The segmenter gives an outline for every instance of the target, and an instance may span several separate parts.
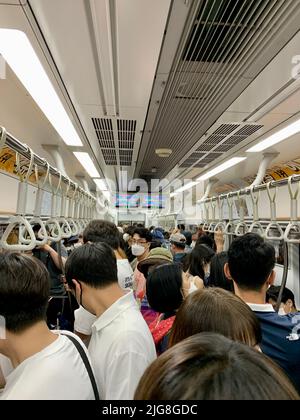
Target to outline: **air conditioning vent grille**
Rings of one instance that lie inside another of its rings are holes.
[[[113,131],[112,120],[110,119],[96,118],[92,118],[92,122],[94,127],[97,138],[99,141],[100,147],[107,148],[114,147],[114,135]]]
[[[120,160],[120,165],[123,166],[130,166],[132,165],[133,151],[131,150],[119,150]]]
[[[111,166],[117,166],[117,160],[116,153],[115,149],[102,149],[102,152],[104,160],[106,164],[106,165]]]

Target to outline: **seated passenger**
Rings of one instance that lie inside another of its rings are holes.
[[[183,260],[186,256],[185,250],[186,244],[186,240],[185,236],[179,233],[177,233],[171,235],[170,240],[171,247],[171,251],[173,255],[173,261],[176,263],[182,263]]]
[[[147,367],[156,358],[155,347],[151,334],[140,312],[132,291],[126,291],[119,286],[117,274],[117,262],[113,249],[104,243],[93,244],[89,243],[74,251],[69,258],[66,265],[66,277],[69,287],[73,289],[79,304],[95,317],[95,321],[92,327],[92,334],[88,349],[95,370],[95,374],[101,399],[121,400],[132,399],[138,382]]]
[[[225,265],[228,261],[228,252],[220,252],[222,253],[215,254],[211,260],[210,267],[210,273],[208,283],[208,287],[215,287],[234,292],[234,288],[232,280],[226,278],[224,270]]]
[[[202,333],[193,336],[179,343],[160,356],[145,372],[137,388],[134,400],[265,400],[299,400],[298,394],[284,373],[270,360],[260,353],[243,344],[232,341],[218,334]]]
[[[282,294],[281,303],[279,311],[279,315],[284,315],[292,313],[297,313],[299,312],[297,308],[296,307],[295,301],[295,297],[292,291],[289,289],[285,287]],[[272,286],[268,289],[267,294],[267,303],[271,303],[275,310],[277,303],[277,302],[281,287],[279,286]]]
[[[189,295],[184,301],[178,311],[176,317],[170,336],[169,343],[169,348],[191,336],[199,333],[206,332],[219,333],[231,339],[248,345],[252,347],[258,346],[261,341],[261,331],[260,324],[256,316],[246,304],[239,298],[230,292],[216,288],[207,288],[209,289],[199,290]]]
[[[182,303],[184,298],[189,294],[191,283],[190,278],[183,271],[179,264],[168,264],[157,267],[147,278],[147,296],[150,307],[158,313],[157,317],[149,327],[154,339],[156,345],[157,353],[160,354],[167,349],[169,335],[175,319],[177,311]]]
[[[297,332],[298,319],[292,314],[284,316],[279,316],[275,311],[271,304],[266,304],[266,294],[269,287],[273,285],[275,278],[274,265],[275,267],[275,250],[273,246],[256,234],[250,233],[233,241],[228,252],[228,262],[225,266],[225,271],[226,277],[232,279],[234,283],[235,293],[245,301],[255,313],[260,321],[262,330],[262,337],[261,348],[264,353],[280,365],[290,378],[300,392],[300,345],[299,334],[294,334],[295,328]]]
[[[85,365],[79,352],[69,337],[77,341],[84,351],[84,345],[71,333],[60,334],[50,331],[46,323],[46,314],[50,290],[50,284],[49,275],[45,266],[37,260],[31,257],[15,253],[0,253],[0,318],[5,320],[6,330],[6,338],[0,339],[0,353],[11,360],[13,371],[8,375],[4,372],[6,383],[4,390],[0,395],[0,400],[91,400],[95,398],[90,378]],[[0,365],[3,370],[3,358]]]

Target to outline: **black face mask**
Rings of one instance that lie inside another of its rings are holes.
[[[80,294],[79,305],[82,307],[86,310],[87,310],[84,306],[82,302],[82,293],[83,293],[81,284],[78,280],[77,282],[79,283],[80,287]]]

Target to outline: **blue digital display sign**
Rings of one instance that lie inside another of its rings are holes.
[[[165,208],[166,204],[166,196],[162,194],[131,193],[130,193],[117,193],[115,196],[115,208],[134,208],[157,209],[161,209]]]

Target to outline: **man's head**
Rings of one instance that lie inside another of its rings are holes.
[[[252,291],[257,292],[266,291],[269,286],[273,284],[275,277],[274,269],[275,263],[275,251],[274,247],[256,234],[250,233],[234,240],[229,249],[228,254],[228,262],[225,266],[225,273],[228,279],[232,279],[237,287],[243,291]]]
[[[284,287],[281,300],[281,313],[283,314],[287,314],[295,312],[298,312],[296,306],[295,301],[295,297],[293,293],[290,289]],[[267,302],[271,304],[275,307],[276,307],[281,288],[280,286],[272,286],[268,289],[267,294]]]
[[[89,310],[90,297],[93,295],[93,291],[106,288],[110,286],[118,283],[117,266],[115,254],[110,246],[104,243],[88,243],[72,252],[66,263],[66,279],[69,286],[74,291],[79,304],[85,307]]]
[[[170,239],[171,247],[171,251],[174,253],[183,253],[186,246],[186,239],[184,235],[179,233],[177,233],[172,235],[171,235]]]
[[[45,321],[50,291],[50,284],[49,275],[47,269],[39,260],[22,254],[14,253],[0,253],[0,315],[5,321],[7,331],[13,333],[21,333],[35,324],[41,321]]]
[[[83,233],[83,240],[85,244],[89,242],[92,243],[96,243],[103,242],[111,246],[114,250],[118,250],[120,246],[120,234],[118,230],[116,225],[108,221],[102,220],[92,220],[85,229]]]
[[[137,257],[145,257],[148,255],[150,248],[152,240],[152,236],[148,229],[144,228],[136,228],[134,231],[133,235],[133,239],[131,240],[131,244],[132,254]]]

